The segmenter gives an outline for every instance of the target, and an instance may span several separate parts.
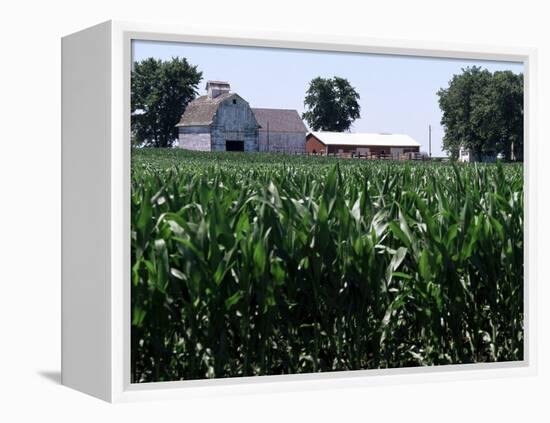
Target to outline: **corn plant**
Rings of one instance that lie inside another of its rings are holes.
[[[132,382],[177,380],[521,360],[523,356],[523,179],[521,165],[463,165],[439,163],[378,162],[266,154],[202,153],[178,150],[136,149],[132,157],[131,227],[132,239]]]

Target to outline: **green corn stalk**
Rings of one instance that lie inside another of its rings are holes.
[[[131,234],[132,382],[142,382],[399,367],[519,360],[523,359],[523,171],[521,165],[454,165],[442,163],[373,162],[265,154],[198,153],[180,150],[137,149],[132,152]]]

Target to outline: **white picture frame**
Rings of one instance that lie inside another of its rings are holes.
[[[536,243],[536,186],[537,182],[536,155],[537,141],[534,136],[536,113],[536,81],[537,55],[535,49],[477,45],[464,45],[422,41],[342,37],[325,34],[301,34],[242,31],[229,33],[223,30],[213,32],[185,26],[110,21],[62,38],[62,384],[110,402],[246,393],[321,389],[382,384],[429,382],[535,375],[537,369],[536,346],[536,254],[530,247]],[[130,96],[131,43],[133,39],[147,40],[397,55],[522,62],[525,74],[524,117],[525,161],[524,184],[525,195],[524,258],[525,360],[516,362],[350,371],[327,373],[130,384]]]

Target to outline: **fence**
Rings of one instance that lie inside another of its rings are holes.
[[[430,160],[429,156],[425,153],[419,152],[414,152],[404,153],[398,156],[390,154],[362,154],[353,152],[341,153],[307,153],[295,152],[294,155],[302,155],[316,157],[314,156],[331,157],[348,159],[371,160],[390,160],[403,161],[412,160],[419,161]]]

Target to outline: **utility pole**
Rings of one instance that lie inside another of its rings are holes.
[[[431,145],[431,124],[429,124],[429,154],[430,160],[432,156]]]

